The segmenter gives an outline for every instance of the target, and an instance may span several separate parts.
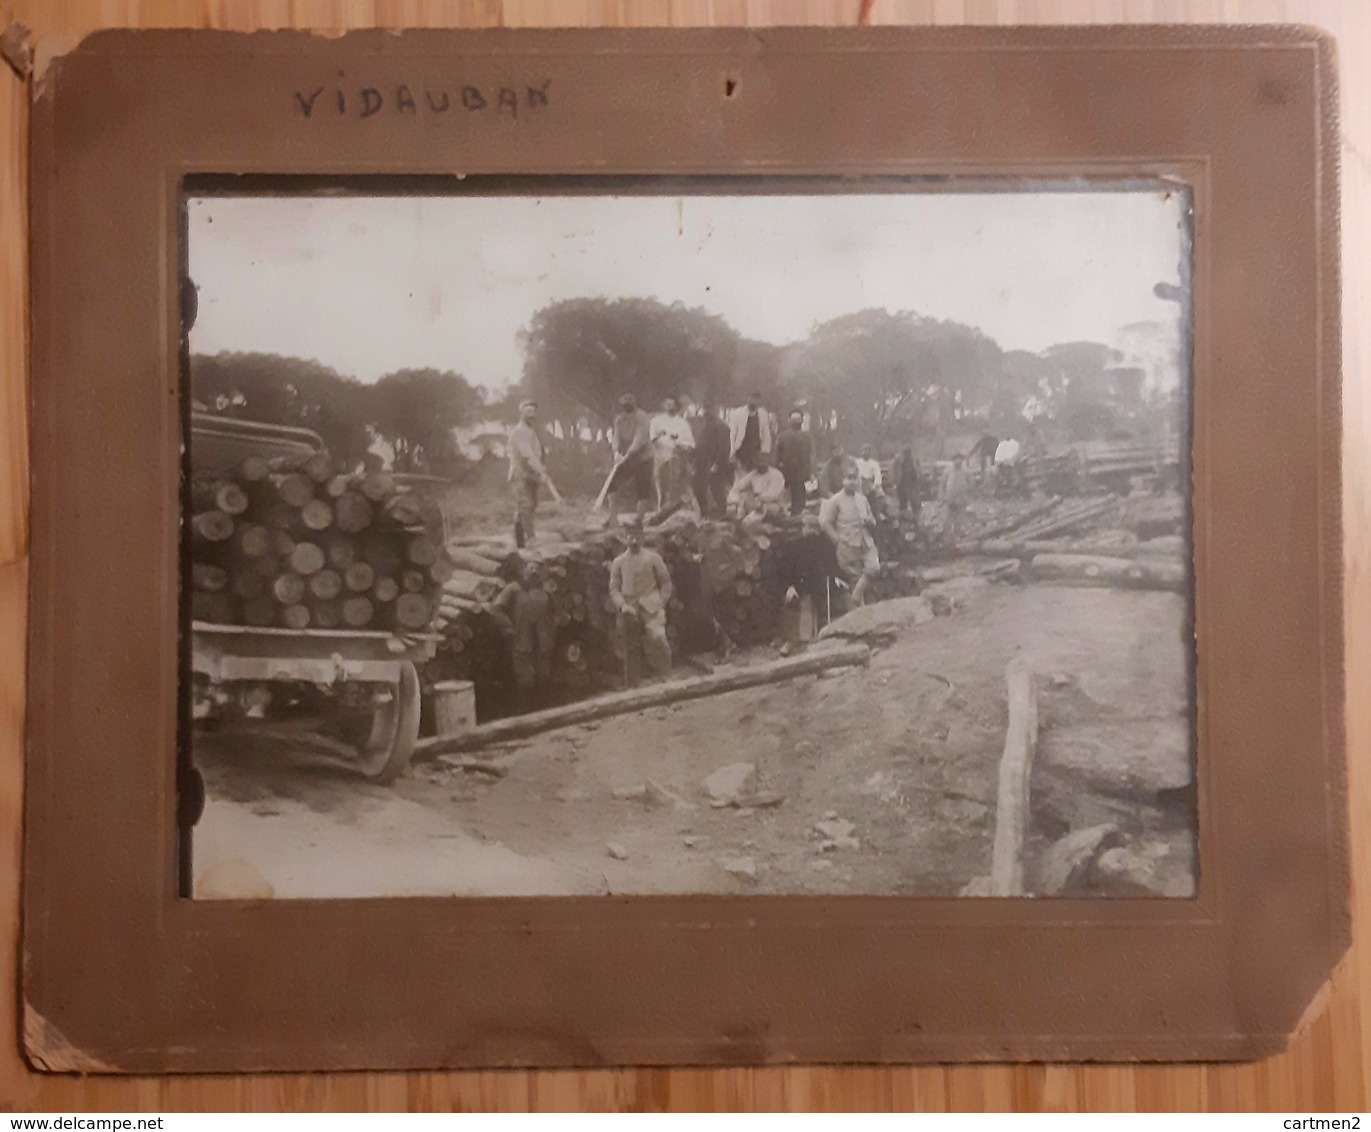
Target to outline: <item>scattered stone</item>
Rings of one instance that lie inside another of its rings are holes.
[[[648,806],[661,807],[673,807],[678,810],[687,811],[692,811],[696,809],[695,805],[655,780],[650,779],[645,783],[643,799]]]
[[[629,855],[627,851],[621,844],[615,842],[611,842],[606,844],[606,852],[613,859],[622,861],[627,860]]]
[[[619,800],[626,800],[641,801],[645,800],[647,793],[647,787],[643,784],[616,788],[613,792],[613,797]]]
[[[965,884],[960,891],[960,897],[991,897],[991,878],[987,876],[981,876],[972,879]]]
[[[1121,880],[1144,887],[1151,887],[1155,877],[1155,860],[1129,847],[1118,846],[1101,853],[1096,863],[1096,869],[1100,876],[1108,881]]]
[[[563,803],[574,803],[588,801],[590,796],[588,792],[580,789],[569,789],[557,795],[557,800]]]
[[[721,863],[724,870],[734,876],[749,879],[755,878],[757,871],[754,859],[750,856],[740,856],[740,857],[724,859]]]
[[[1074,683],[1073,679],[1068,675],[1064,673],[1054,673],[1048,678],[1048,683],[1051,688],[1057,689],[1069,687]]]
[[[892,775],[885,771],[876,771],[871,774],[863,784],[859,791],[862,795],[875,798],[884,803],[894,803],[901,800],[899,792]]]
[[[923,597],[915,596],[876,602],[853,610],[827,625],[819,634],[821,640],[837,639],[862,642],[874,646],[891,644],[903,633],[934,618],[934,610]]]
[[[835,820],[839,816],[836,810],[827,810],[823,816],[824,820]]]
[[[683,838],[683,843],[686,848],[693,849],[700,847],[708,843],[709,838],[702,835],[691,835]]]
[[[755,813],[755,809],[750,806],[739,806],[735,808],[734,812],[736,816],[747,816]]]
[[[977,576],[965,576],[952,579],[927,588],[921,596],[927,602],[936,616],[945,616],[954,613],[964,608],[984,591],[990,584],[986,578]]]
[[[739,800],[743,796],[755,793],[757,784],[756,764],[748,763],[734,763],[716,770],[706,778],[703,785],[712,807],[719,808],[740,804]]]
[[[973,825],[983,821],[988,817],[990,807],[979,801],[964,797],[952,796],[939,801],[938,813],[944,820],[957,825]]]
[[[830,871],[834,868],[833,861],[825,859],[814,859],[809,864],[810,869],[814,871]]]
[[[1046,895],[1057,895],[1069,889],[1080,886],[1088,876],[1097,856],[1116,842],[1120,832],[1118,826],[1112,823],[1105,823],[1074,831],[1057,841],[1048,851],[1043,862],[1039,890]]]
[[[850,837],[856,828],[855,823],[834,817],[816,823],[815,830],[829,840],[836,841]]]

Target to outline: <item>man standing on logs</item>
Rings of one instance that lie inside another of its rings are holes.
[[[655,551],[644,547],[642,522],[636,519],[626,529],[628,548],[612,562],[610,574],[610,596],[618,616],[618,624],[625,651],[625,677],[628,688],[638,686],[644,666],[652,677],[663,677],[669,674],[672,664],[671,646],[667,634],[666,613],[673,591],[671,577],[661,556]]]
[[[866,496],[860,491],[860,477],[855,465],[850,465],[845,471],[842,490],[824,501],[819,512],[820,527],[835,546],[838,568],[852,586],[851,595],[854,606],[863,606],[869,581],[879,571],[879,558],[872,533],[875,519]]]
[[[804,509],[807,497],[807,484],[813,474],[814,449],[811,436],[803,430],[804,414],[799,408],[791,411],[789,427],[781,433],[776,442],[776,457],[777,465],[784,477],[790,500],[790,515],[799,515]]]
[[[511,431],[509,439],[509,481],[513,488],[515,507],[515,539],[517,547],[522,548],[535,537],[535,515],[540,484],[546,483],[556,496],[556,492],[544,465],[545,447],[536,426],[537,404],[532,400],[524,400],[520,406],[520,420]]]
[[[609,493],[630,504],[631,509],[639,511],[654,494],[653,473],[653,456],[651,442],[651,422],[647,413],[637,407],[633,394],[624,394],[620,399],[620,412],[614,420],[611,435],[614,466],[609,486]],[[615,504],[615,515],[619,505]]]
[[[749,394],[747,405],[730,410],[728,422],[730,435],[730,457],[735,467],[735,478],[744,474],[753,467],[757,456],[761,454],[770,454],[772,449],[772,427],[769,413],[761,407],[761,394],[755,391]]]
[[[676,503],[689,502],[690,496],[688,465],[689,453],[694,449],[695,439],[688,423],[679,411],[678,402],[673,398],[667,398],[663,404],[663,411],[652,418],[650,430],[654,459],[654,473],[657,495],[657,506],[659,510]]]
[[[695,493],[702,515],[717,516],[724,514],[729,486],[730,435],[728,426],[722,421],[713,397],[705,400],[694,430],[695,476]]]

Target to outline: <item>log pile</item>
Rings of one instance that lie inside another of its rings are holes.
[[[626,546],[620,531],[594,530],[564,541],[540,543],[520,551],[498,538],[456,540],[447,549],[456,570],[442,588],[438,627],[445,638],[426,673],[426,680],[472,680],[480,686],[507,683],[512,674],[499,672],[509,653],[513,626],[503,611],[491,605],[507,584],[520,575],[524,563],[537,562],[556,626],[550,677],[559,701],[616,688],[622,683],[623,663],[616,638],[616,617],[609,594],[610,565]],[[668,636],[677,657],[726,648],[770,643],[780,635],[785,595],[791,587],[816,599],[816,608],[824,609],[826,571],[832,567],[832,548],[811,517],[760,522],[706,520],[679,513],[646,530],[645,544],[662,555],[676,589],[668,610]]]
[[[191,610],[193,620],[258,627],[375,630],[410,634],[428,629],[437,613],[441,588],[455,573],[442,544],[440,514],[416,495],[398,489],[392,476],[382,471],[347,473],[324,451],[276,459],[249,456],[230,472],[196,477],[190,482]]]

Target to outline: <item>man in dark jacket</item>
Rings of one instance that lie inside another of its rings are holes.
[[[790,513],[795,516],[804,510],[807,495],[806,484],[813,474],[813,444],[811,436],[803,430],[803,413],[798,409],[791,412],[789,427],[780,434],[776,441],[776,465],[783,474],[790,497]]]
[[[728,426],[721,418],[714,402],[711,397],[705,401],[700,415],[694,423],[695,447],[694,487],[701,514],[705,516],[720,516],[725,513],[730,485],[729,465],[730,457],[730,435]]]

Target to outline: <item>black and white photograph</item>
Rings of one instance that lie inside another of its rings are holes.
[[[186,472],[183,494],[186,742],[207,794],[191,843],[194,895],[201,899],[679,894],[1081,898],[1194,897],[1198,880],[1190,492],[1190,193],[1176,182],[986,181],[489,181],[474,176],[445,190],[201,187],[184,196]]]

